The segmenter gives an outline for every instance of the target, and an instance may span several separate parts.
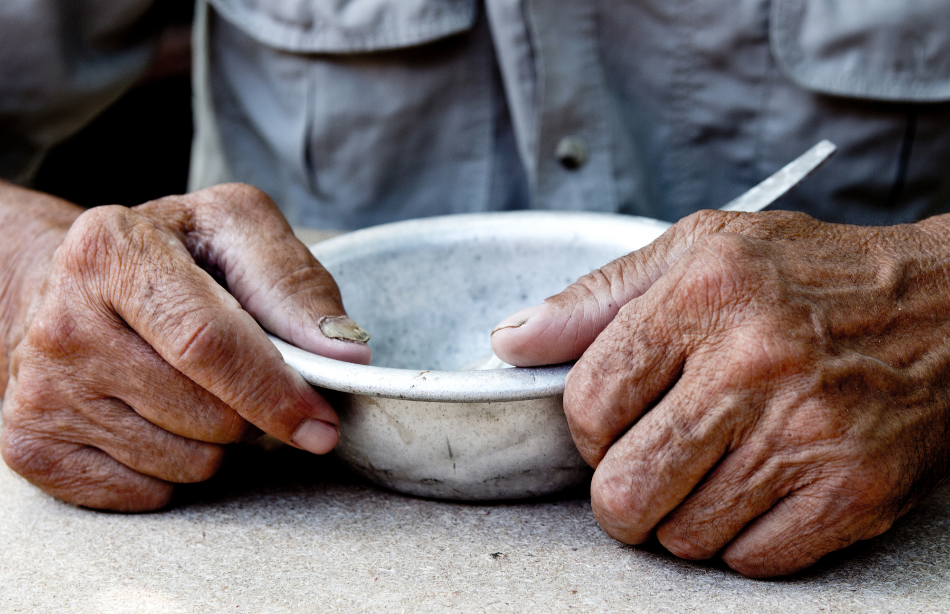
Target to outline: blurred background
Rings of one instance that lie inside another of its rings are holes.
[[[43,163],[33,185],[36,189],[57,195],[87,207],[106,204],[136,205],[165,195],[182,193],[186,190],[192,134],[191,87],[191,27],[195,0],[163,0],[156,4],[154,19],[162,30],[160,49],[155,61],[141,80],[114,105],[76,135],[54,148]]]

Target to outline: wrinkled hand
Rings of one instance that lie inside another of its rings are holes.
[[[871,228],[825,224],[798,213],[733,214],[703,211],[678,223],[653,244],[593,272],[542,305],[505,320],[492,336],[496,355],[517,365],[550,364],[580,358],[568,377],[564,399],[568,421],[580,453],[596,469],[591,491],[594,515],[609,535],[629,544],[643,543],[653,533],[670,552],[688,559],[706,559],[718,553],[727,564],[747,576],[767,577],[800,571],[831,551],[877,536],[945,478],[950,467],[950,233],[941,217],[910,226]]]
[[[347,335],[357,340],[362,331],[346,317],[334,280],[292,234],[292,230],[265,194],[246,186],[230,185],[156,201],[134,208],[100,207],[76,218],[50,261],[41,289],[34,292],[23,332],[10,360],[10,379],[3,400],[2,454],[9,466],[48,493],[72,503],[97,508],[128,511],[156,509],[168,503],[174,484],[206,480],[220,467],[224,444],[248,438],[260,429],[285,442],[318,454],[329,451],[338,442],[337,419],[329,405],[283,360],[254,318],[279,337],[316,353],[354,362],[369,362],[368,346],[343,340]]]

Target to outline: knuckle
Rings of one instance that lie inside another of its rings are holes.
[[[215,475],[220,469],[224,461],[225,451],[222,446],[211,444],[200,444],[194,446],[183,455],[177,468],[178,476],[173,481],[181,483],[194,483],[206,481]]]
[[[721,379],[723,386],[731,390],[754,390],[775,379],[800,378],[810,365],[809,359],[811,352],[803,345],[780,338],[781,334],[774,326],[761,326],[753,324],[743,332],[743,341],[739,343],[731,343],[726,358],[719,367],[729,376]]]
[[[99,452],[81,445],[65,442],[47,442],[43,455],[43,474],[34,481],[48,492],[73,503],[95,507],[102,507],[93,503],[101,498],[110,490],[118,490],[110,487],[110,483],[114,484],[117,480],[117,475],[104,480],[92,479],[88,476],[103,472],[105,457]]]
[[[589,374],[575,374],[576,367],[568,375],[565,385],[564,402],[564,411],[575,442],[585,459],[594,466],[602,459],[615,435],[617,415],[621,412],[614,409],[602,396],[605,392],[605,384],[602,373],[595,371]]]
[[[876,514],[883,512],[893,501],[895,490],[892,486],[887,470],[868,463],[863,466],[858,466],[826,480],[821,490],[820,500],[815,502],[814,516],[823,518],[843,514],[850,516],[861,516],[869,513]]]
[[[23,428],[11,428],[5,423],[0,431],[0,454],[5,462],[12,470],[50,495],[72,504],[92,508],[126,512],[147,511],[163,507],[171,501],[172,485],[157,480],[133,479],[128,471],[114,471],[115,461],[99,451],[86,446],[37,434]]]
[[[38,381],[46,385],[50,383],[48,374],[53,362],[66,364],[88,354],[91,341],[95,341],[95,337],[90,335],[88,327],[73,310],[58,302],[44,307],[40,316],[32,319],[24,341],[17,346],[11,358],[13,367],[18,373],[22,373],[22,383],[24,390],[34,394],[39,393],[48,394],[56,388],[37,388],[33,383]]]
[[[755,579],[770,577],[777,574],[770,573],[771,566],[767,566],[767,561],[772,558],[770,552],[744,552],[738,553],[726,552],[721,557],[723,561],[729,568],[746,577]]]
[[[754,269],[754,262],[760,258],[760,244],[755,240],[741,235],[729,233],[713,233],[698,241],[696,250],[702,262],[702,266],[698,268],[707,275],[712,275],[712,279],[720,283],[732,280],[741,280],[752,273]]]
[[[252,422],[259,423],[266,421],[272,428],[286,419],[287,410],[294,401],[287,396],[286,382],[278,376],[267,376],[252,381],[248,380],[242,388],[236,391],[233,405],[240,406],[242,415]]]
[[[94,448],[78,446],[62,457],[60,464],[65,480],[43,489],[48,493],[73,504],[89,508],[125,512],[140,512],[156,510],[166,506],[171,502],[174,486],[170,483],[145,476],[121,465],[102,452]]]
[[[229,183],[216,186],[195,194],[198,199],[196,203],[196,209],[202,213],[201,217],[209,217],[214,220],[220,217],[234,218],[241,217],[257,218],[264,214],[270,214],[276,210],[276,204],[265,192],[251,185],[240,183]]]
[[[688,300],[703,299],[719,293],[724,277],[724,272],[721,265],[715,266],[699,266],[695,267],[679,281],[676,288],[681,297]]]
[[[721,230],[730,220],[734,218],[737,214],[715,210],[700,210],[683,218],[676,223],[672,229],[677,236],[690,239],[695,240],[702,236]]]
[[[48,455],[50,447],[48,442],[30,433],[24,429],[12,427],[5,423],[0,432],[0,452],[4,461],[11,470],[32,482],[38,477],[45,475],[46,471],[49,467]]]
[[[229,334],[233,334],[227,323],[206,310],[200,310],[181,315],[182,320],[170,322],[179,331],[168,345],[171,362],[181,371],[186,372],[207,367],[210,361],[215,361],[227,356]]]
[[[233,352],[235,331],[239,329],[227,314],[219,312],[190,314],[177,328],[181,331],[168,346],[166,359],[181,372],[189,374],[202,388],[224,394],[220,399],[243,416],[253,421],[273,410],[293,401],[287,398],[288,388],[285,370],[275,373],[247,364],[243,357]],[[236,435],[241,434],[243,425],[238,423],[227,428]]]
[[[682,400],[685,405],[669,408],[663,412],[654,425],[663,432],[662,440],[653,445],[662,444],[662,448],[656,451],[659,458],[669,462],[677,462],[683,457],[695,458],[711,448],[717,442],[727,438],[735,426],[732,412],[728,408],[728,404],[724,407],[705,407],[701,402],[694,405],[704,408],[700,411],[694,411],[687,398]]]
[[[689,560],[703,560],[712,557],[718,549],[703,532],[712,528],[704,525],[696,526],[688,526],[676,521],[664,524],[657,528],[656,534],[659,542],[668,550],[677,557]]]
[[[648,537],[648,532],[653,527],[641,527],[640,523],[646,509],[646,503],[642,501],[633,488],[630,477],[598,470],[595,474],[591,487],[591,504],[593,513],[596,519],[606,532],[619,541],[632,544],[641,543]]]
[[[104,206],[91,209],[79,216],[71,228],[60,250],[61,260],[68,270],[81,274],[98,273],[119,250],[127,221],[128,209],[118,206]]]
[[[819,222],[809,215],[800,212],[776,210],[749,214],[738,214],[731,217],[723,228],[725,232],[740,234],[748,237],[765,240],[784,238],[792,234],[806,231]]]
[[[750,269],[748,261],[749,247],[746,239],[733,235],[716,234],[705,238],[697,244],[693,251],[693,259],[686,274],[678,281],[675,291],[679,296],[675,300],[685,301],[688,306],[699,300],[701,304],[724,305],[734,301],[742,295],[736,291],[748,280]]]
[[[58,284],[54,285],[54,295],[60,297],[64,295],[83,297],[89,306],[112,309],[134,294],[134,289],[143,284],[151,289],[151,279],[142,279],[143,265],[149,270],[162,270],[169,266],[165,258],[157,258],[149,255],[166,248],[168,241],[157,236],[160,232],[154,221],[147,216],[120,206],[104,206],[88,211],[80,216],[57,253],[57,272]]]
[[[62,421],[57,417],[54,409],[76,399],[65,399],[55,379],[58,374],[52,369],[37,369],[19,366],[19,372],[15,378],[15,383],[8,392],[2,407],[2,427],[5,433],[8,430],[18,436],[32,433],[38,436],[44,436],[64,427]],[[22,348],[18,348],[18,352],[23,352]]]
[[[221,420],[215,427],[210,443],[222,444],[237,443],[245,440],[258,429],[231,409],[229,415]]]
[[[0,449],[4,462],[15,472],[28,481],[59,498],[75,503],[84,504],[82,498],[92,496],[95,489],[83,478],[87,474],[86,467],[80,465],[78,456],[75,452],[83,446],[36,434],[24,429],[3,427]]]
[[[217,187],[223,194],[229,197],[233,200],[242,200],[250,202],[273,203],[272,199],[262,190],[252,185],[244,183],[235,182],[221,185]]]
[[[802,514],[794,522],[778,527],[771,527],[767,530],[753,530],[727,546],[721,555],[723,562],[742,575],[752,578],[766,578],[789,574],[807,568],[828,553],[850,545],[854,540],[851,536],[851,528],[844,529],[831,523],[824,523]]]

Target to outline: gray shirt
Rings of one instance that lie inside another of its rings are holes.
[[[191,178],[193,188],[233,179],[252,183],[272,194],[293,224],[348,229],[404,218],[447,213],[525,208],[618,211],[674,220],[699,209],[721,206],[825,137],[841,148],[833,160],[780,204],[833,222],[888,223],[913,220],[950,209],[950,2],[939,0],[354,0],[200,0],[196,36],[197,133]]]
[[[28,183],[48,149],[72,134],[121,96],[147,67],[156,49],[157,41],[145,24],[153,0],[0,0],[0,177],[20,183]]]

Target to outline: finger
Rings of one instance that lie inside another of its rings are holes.
[[[330,406],[293,370],[287,366],[259,326],[230,294],[194,263],[182,245],[150,219],[132,210],[98,207],[81,216],[58,254],[66,266],[78,267],[77,276],[87,278],[84,287],[97,292],[100,298],[92,297],[90,308],[115,312],[170,365],[228,405],[247,420],[281,440],[316,453],[327,453],[338,441],[337,418]],[[96,244],[89,245],[92,236]]]
[[[776,479],[783,459],[771,454],[775,441],[748,441],[748,435],[778,391],[756,384],[773,379],[773,371],[799,359],[793,349],[775,340],[765,327],[761,340],[739,332],[719,303],[737,294],[707,275],[677,277],[679,271],[671,272],[660,284],[671,283],[678,291],[658,296],[682,308],[686,322],[695,323],[698,328],[677,324],[660,339],[690,339],[694,341],[614,346],[612,339],[630,340],[629,336],[603,335],[578,363],[577,386],[572,371],[565,394],[565,409],[578,450],[597,468],[592,486],[592,506],[608,533],[622,541],[640,544],[665,517],[669,519],[668,530],[657,533],[674,552],[690,558],[705,558],[716,552],[750,521],[766,510],[791,487]],[[625,325],[628,310],[644,324],[641,328],[652,330],[647,316],[637,314],[640,303],[631,304],[611,326],[618,325],[625,331],[635,330]],[[801,399],[786,390],[785,403],[800,408]],[[685,258],[678,267],[692,272],[700,269]],[[716,314],[714,326],[709,326],[703,308]],[[722,279],[737,278],[724,263]],[[606,381],[597,381],[597,372],[604,370]],[[616,356],[630,357],[613,367]],[[719,289],[712,293],[701,290],[706,287]],[[657,306],[644,298],[651,311]],[[681,375],[672,370],[681,363]]]
[[[635,298],[642,295],[662,273],[664,269],[660,267],[662,256],[660,246],[653,245],[614,261],[584,276],[562,292],[547,299],[541,304],[522,310],[499,323],[491,333],[493,353],[506,362],[520,366],[529,366],[561,363],[579,358],[616,315],[622,307]]]
[[[882,510],[856,504],[854,486],[843,481],[840,489],[828,488],[826,483],[817,482],[787,496],[768,512],[746,528],[722,553],[722,559],[732,568],[744,575],[754,578],[765,578],[791,574],[811,566],[825,555],[859,541],[879,534],[891,524],[882,517]]]
[[[143,213],[155,212],[172,221],[171,226],[201,265],[221,273],[229,290],[249,313],[272,333],[299,347],[318,354],[344,361],[369,364],[372,354],[366,342],[370,336],[346,315],[337,285],[332,277],[294,235],[290,226],[269,197],[247,185],[229,184],[200,191],[186,197],[170,197],[144,205],[140,208]]]
[[[116,323],[105,327],[100,336],[109,345],[104,350],[105,355],[81,361],[85,367],[80,375],[98,390],[109,390],[111,395],[125,403],[142,417],[165,430],[185,438],[212,443],[231,443],[248,439],[259,432],[228,405],[169,365],[158,353],[131,330]]]
[[[64,387],[63,383],[32,376],[25,366],[14,380],[11,397],[4,404],[4,428],[13,433],[23,433],[22,437],[52,441],[65,441],[99,449],[119,462],[140,473],[172,482],[187,483],[203,481],[215,474],[222,462],[224,450],[221,446],[179,437],[147,421],[120,400],[82,392],[77,394],[55,389]],[[52,390],[38,391],[41,386]],[[56,365],[50,365],[52,371],[56,371]]]
[[[101,399],[87,402],[81,416],[59,413],[54,419],[47,422],[46,428],[54,427],[47,436],[82,444],[101,450],[120,463],[139,473],[174,483],[194,483],[208,480],[219,470],[224,458],[224,448],[219,445],[201,442],[175,435],[147,421],[122,402],[114,399]]]
[[[734,276],[723,262],[723,241],[704,243],[678,260],[647,294],[628,303],[587,350],[568,375],[565,386],[564,407],[575,443],[583,457],[595,467],[606,452],[607,448],[683,377],[676,391],[684,405],[694,402],[703,407],[722,386],[724,366],[717,353],[729,328],[726,306],[737,292],[724,290]]]
[[[547,299],[541,304],[514,314],[497,325],[492,333],[493,353],[506,362],[520,366],[556,364],[579,358],[626,304],[647,292],[697,239],[726,226],[737,215],[718,212],[702,212],[675,225],[650,245],[618,259],[584,276],[562,292]]]
[[[736,448],[711,471],[689,496],[666,516],[656,528],[656,535],[661,544],[678,557],[693,560],[709,559],[729,543],[750,523],[770,509],[789,492],[792,486],[781,461],[764,453],[766,446],[747,444]]]
[[[79,444],[31,436],[21,430],[15,431],[4,425],[0,451],[6,464],[19,474],[48,494],[73,504],[91,508],[125,512],[139,512],[160,509],[170,502],[174,488],[172,484],[134,471],[99,450]]]
[[[619,317],[608,326],[608,333],[599,338],[570,371],[565,382],[564,409],[576,446],[587,462],[596,467],[608,449],[622,434],[667,392],[683,371],[688,349],[684,347],[669,323],[659,321],[645,309],[638,309],[639,305],[629,305]]]
[[[667,515],[656,528],[657,538],[668,550],[685,559],[702,559],[711,557],[727,545],[751,523],[764,514],[795,489],[815,481],[814,469],[831,467],[830,460],[836,457],[835,449],[840,446],[839,431],[824,424],[817,416],[825,415],[822,402],[810,396],[813,391],[807,387],[799,388],[791,382],[772,392],[750,393],[753,388],[748,382],[768,379],[752,366],[740,371],[749,379],[735,381],[734,389],[742,392],[740,401],[723,417],[731,422],[740,421],[734,428],[728,453],[683,502]],[[769,354],[774,358],[779,355],[774,346]]]
[[[628,303],[587,350],[568,375],[564,398],[565,412],[578,448],[586,460],[595,466],[610,445],[681,379],[680,395],[693,395],[701,407],[718,392],[725,393],[728,386],[737,391],[736,382],[747,381],[750,389],[758,388],[751,376],[770,368],[771,340],[765,337],[773,332],[767,321],[750,323],[752,316],[741,308],[755,279],[747,274],[750,249],[758,248],[758,244],[734,235],[720,234],[698,243],[684,255],[653,285],[648,293]]]
[[[727,417],[745,400],[732,395],[702,394],[704,380],[685,376],[659,404],[646,414],[608,450],[596,469],[591,488],[592,506],[595,517],[608,534],[622,542],[636,544],[646,541],[660,521],[682,503],[725,454],[738,426]]]

